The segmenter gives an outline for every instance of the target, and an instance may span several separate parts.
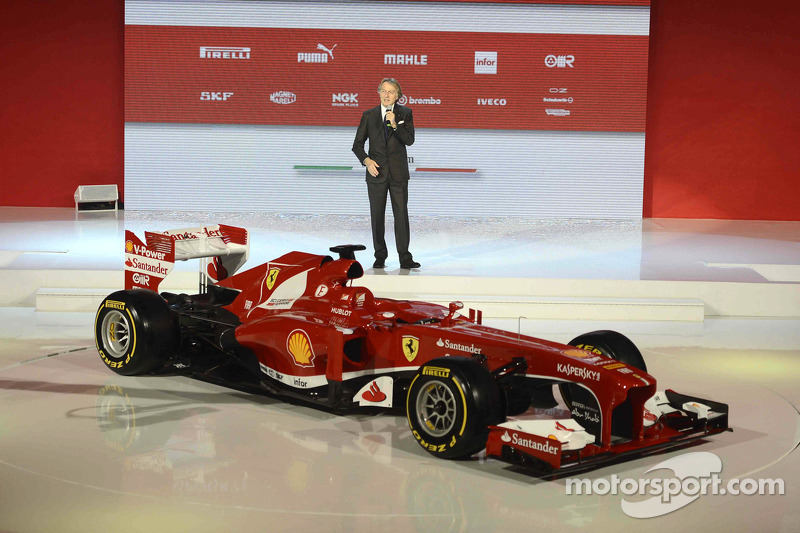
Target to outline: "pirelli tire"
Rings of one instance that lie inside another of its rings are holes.
[[[489,371],[475,360],[463,357],[445,357],[432,360],[420,367],[409,388],[406,404],[407,417],[413,436],[421,446],[434,456],[447,459],[460,459],[467,458],[485,447],[488,436],[488,426],[500,423],[505,419],[502,396],[497,383]]]
[[[179,346],[179,328],[177,315],[170,310],[165,300],[155,292],[143,289],[135,289],[114,292],[104,299],[97,312],[95,323],[95,339],[98,352],[104,364],[117,374],[128,376],[148,373],[164,365]]]

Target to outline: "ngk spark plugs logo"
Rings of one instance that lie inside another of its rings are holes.
[[[200,58],[207,59],[241,59],[245,60],[250,59],[251,53],[251,49],[248,47],[222,47],[200,46]]]
[[[287,91],[278,91],[270,94],[270,101],[276,104],[286,105],[294,103],[296,100],[296,96],[294,93]]]
[[[202,101],[226,101],[231,98],[235,94],[232,92],[221,92],[205,91],[201,92],[200,99]]]
[[[573,64],[575,60],[575,55],[557,55],[551,54],[546,56],[544,60],[545,64],[548,68],[574,68]]]
[[[311,52],[297,52],[297,63],[327,63],[334,60],[334,50],[338,44],[333,44],[330,48],[319,42],[315,48],[319,51]]]
[[[428,65],[428,55],[402,54],[384,54],[384,65],[403,65],[426,66]]]
[[[358,93],[333,93],[332,96],[332,106],[339,107],[359,107],[358,97]]]
[[[498,60],[496,51],[493,52],[475,51],[474,68],[474,73],[479,74],[497,74],[497,68]]]

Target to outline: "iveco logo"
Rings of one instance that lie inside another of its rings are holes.
[[[505,98],[498,99],[493,99],[477,98],[477,105],[504,106],[508,103]]]

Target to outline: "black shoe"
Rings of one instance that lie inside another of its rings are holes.
[[[385,260],[376,259],[373,265],[374,270],[375,269],[383,269],[386,267],[385,262]]]
[[[421,264],[418,262],[412,260],[412,261],[400,265],[401,270],[402,269],[409,269],[420,268]]]

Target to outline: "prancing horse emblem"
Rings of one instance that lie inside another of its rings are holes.
[[[274,286],[280,270],[280,268],[274,267],[269,269],[266,279],[266,285],[268,290],[272,290]]]
[[[415,337],[411,336],[403,336],[402,341],[402,349],[405,356],[410,363],[416,358],[419,350],[419,339]]]

